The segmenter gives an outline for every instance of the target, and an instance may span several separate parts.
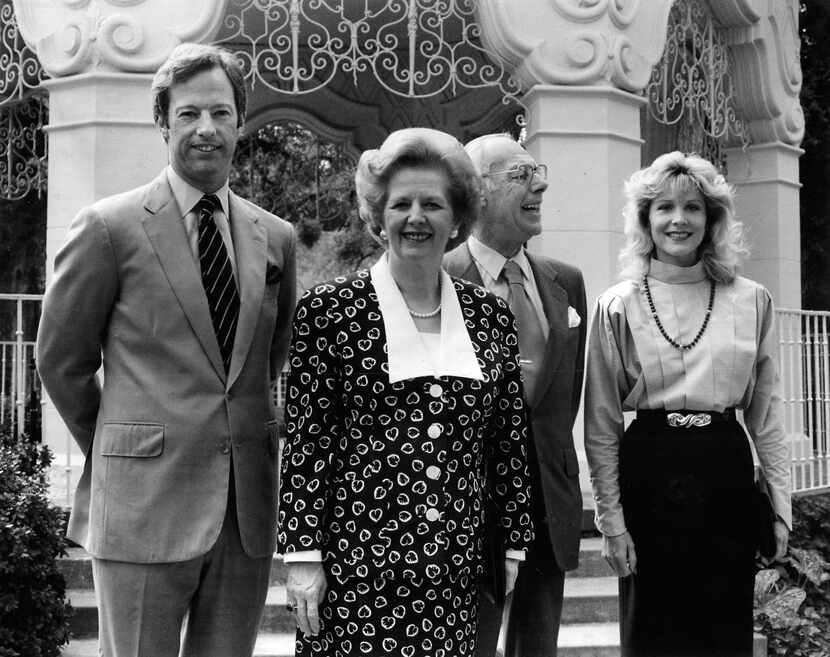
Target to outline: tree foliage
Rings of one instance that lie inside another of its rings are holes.
[[[803,0],[801,4],[801,63],[803,75],[801,102],[805,117],[806,127],[802,148],[805,152],[800,161],[800,178],[802,183],[800,212],[802,263],[802,300],[804,308],[820,310],[830,309],[830,245],[830,149],[830,41],[826,38],[830,27],[830,3],[825,0]]]
[[[68,622],[70,610],[65,594],[65,581],[57,567],[56,559],[65,553],[64,518],[62,511],[49,503],[46,476],[52,457],[47,447],[31,442],[25,437],[18,439],[9,434],[0,434],[0,657],[58,657],[69,636]]]
[[[295,225],[300,244],[298,258],[303,286],[355,269],[376,253],[377,245],[369,236],[357,212],[354,190],[355,162],[343,146],[321,139],[299,123],[269,123],[239,143],[230,182],[234,191]]]
[[[793,531],[790,537],[790,553],[783,563],[759,572],[756,578],[755,603],[755,628],[767,636],[770,657],[827,657],[830,653],[830,562],[830,526],[827,521],[830,511],[830,494],[808,497],[798,497],[793,500]]]

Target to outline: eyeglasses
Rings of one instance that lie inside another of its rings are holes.
[[[508,170],[492,171],[481,175],[484,177],[505,173],[509,175],[509,179],[522,184],[529,186],[535,175],[538,175],[541,180],[546,181],[548,169],[545,164],[539,164],[535,165],[527,164],[520,164]]]

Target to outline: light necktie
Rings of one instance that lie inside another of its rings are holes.
[[[226,373],[229,371],[240,304],[231,264],[226,247],[214,219],[214,212],[221,205],[216,195],[204,195],[196,207],[199,219],[198,230],[198,244],[201,273],[212,321]]]
[[[502,271],[502,276],[509,284],[508,304],[517,322],[521,366],[523,375],[526,401],[534,399],[535,388],[539,371],[545,351],[546,341],[538,316],[524,286],[524,276],[518,264],[512,260],[507,260]]]

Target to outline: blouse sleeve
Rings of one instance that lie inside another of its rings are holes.
[[[278,552],[285,553],[322,549],[324,531],[332,488],[330,480],[334,455],[342,425],[339,398],[340,379],[335,336],[329,320],[335,298],[316,295],[312,289],[299,302],[294,318],[292,343],[289,355],[290,371],[287,380],[287,396],[285,410],[287,436],[282,456],[278,519]],[[328,330],[319,330],[319,325],[328,325]]]
[[[761,287],[757,293],[758,345],[754,373],[750,383],[745,414],[745,421],[770,488],[773,507],[778,516],[792,529],[792,517],[790,493],[789,451],[782,416],[782,405],[777,367],[777,343],[773,302],[767,290]]]
[[[504,531],[506,550],[527,550],[534,539],[533,525],[530,513],[530,481],[527,450],[528,428],[519,361],[518,341],[514,334],[513,340],[506,334],[501,346],[504,365],[503,378],[494,407],[498,410],[493,414],[494,432],[492,443],[491,470],[494,474],[491,493],[500,512],[500,521]],[[505,304],[501,303],[504,318],[515,328],[515,324]]]
[[[621,535],[626,531],[618,481],[619,446],[624,430],[623,401],[625,389],[627,385],[624,362],[621,349],[621,333],[625,325],[624,307],[617,296],[602,295],[598,300],[595,307],[588,342],[588,353],[586,371],[585,416],[585,446],[596,507],[595,523],[600,532],[608,536]]]

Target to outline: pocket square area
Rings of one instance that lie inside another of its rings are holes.
[[[581,317],[575,308],[569,305],[568,310],[568,327],[573,328],[578,327],[581,323]]]
[[[276,265],[269,264],[266,269],[266,274],[265,281],[268,285],[276,283],[280,281],[282,277],[282,269]]]

